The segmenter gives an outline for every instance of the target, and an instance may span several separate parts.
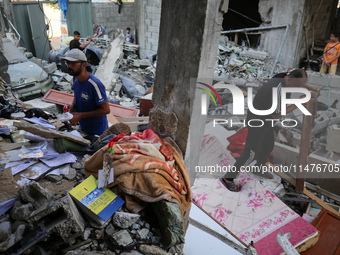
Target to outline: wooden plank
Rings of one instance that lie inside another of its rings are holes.
[[[310,198],[314,200],[322,207],[340,216],[340,213],[338,212],[333,208],[327,204],[319,198],[305,188],[304,187],[303,193],[306,195]],[[276,172],[276,174],[277,174],[284,179],[294,186],[296,187],[296,183],[295,180],[294,180],[284,173],[280,172]]]
[[[65,105],[70,106],[72,105],[74,99],[74,95],[64,92],[51,89],[43,96],[42,100],[45,101],[61,105]],[[137,115],[138,111],[137,109],[109,103],[110,110],[111,114],[115,116],[116,117],[134,117]]]
[[[32,124],[28,123],[18,122],[14,122],[13,125],[19,129],[24,130],[37,135],[41,136],[45,138],[64,138],[66,139],[82,145],[89,146],[90,146],[91,142],[89,140],[64,132],[59,131],[55,131],[51,129],[37,125]]]
[[[310,153],[310,144],[312,133],[312,126],[314,119],[314,110],[315,100],[313,97],[309,102],[307,109],[313,115],[304,115],[303,118],[302,128],[301,135],[300,145],[298,166],[300,166],[303,171],[299,171],[297,175],[296,187],[298,193],[303,193],[304,187],[304,183],[306,175],[306,171],[304,170],[308,162],[308,158]]]

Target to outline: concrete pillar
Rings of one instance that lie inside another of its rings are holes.
[[[190,176],[192,183],[195,176],[194,167],[198,161],[203,135],[206,118],[200,114],[201,110],[201,93],[197,88],[197,81],[202,81],[211,85],[218,48],[220,34],[222,27],[223,13],[221,9],[225,10],[229,1],[217,0],[189,0],[185,1],[177,0],[171,1],[162,1],[160,32],[156,76],[153,98],[153,102],[155,106],[150,113],[150,127],[161,137],[169,136],[173,138],[185,155],[185,160]],[[189,143],[189,130],[191,139]]]

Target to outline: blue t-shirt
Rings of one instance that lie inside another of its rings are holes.
[[[107,33],[104,27],[103,26],[99,26],[99,28],[97,32],[97,34],[100,34],[101,31],[102,33],[99,37],[99,38],[103,38],[105,34],[106,36],[107,34]]]
[[[101,81],[90,73],[89,78],[83,82],[79,82],[75,77],[74,80],[73,87],[76,112],[88,112],[93,111],[99,109],[101,104],[105,103],[107,101],[107,97],[105,92],[105,88]],[[85,132],[89,134],[93,134],[100,135],[108,128],[108,123],[106,115],[101,116],[81,119],[79,122],[81,129]]]
[[[126,33],[125,37],[125,41],[129,43],[133,43],[134,38],[133,34],[127,35]]]

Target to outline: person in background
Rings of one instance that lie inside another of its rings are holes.
[[[134,43],[134,37],[132,33],[131,35],[131,30],[129,27],[126,29],[125,42],[130,43]]]
[[[88,40],[89,39],[87,43],[83,44],[80,44],[79,39],[80,41],[80,33],[78,31],[74,31],[73,34],[74,39],[70,41],[69,47],[71,51],[73,49],[78,49],[82,51],[84,50],[86,46],[87,46],[91,43],[91,39],[89,36]]]
[[[69,112],[73,114],[73,118],[69,121],[71,125],[77,125],[79,122],[81,130],[90,135],[101,135],[108,127],[108,122],[106,114],[110,113],[109,103],[108,103],[104,85],[102,84],[100,80],[86,70],[86,64],[87,60],[85,54],[78,49],[71,49],[66,56],[61,58],[61,60],[65,60],[70,75],[74,76],[73,81],[74,101]]]
[[[284,73],[280,73],[276,75],[259,89],[253,100],[253,105],[256,110],[267,110],[271,108],[272,104],[272,98],[273,88],[277,88],[277,99],[278,97],[277,107],[274,112],[268,115],[257,115],[248,110],[247,114],[246,123],[252,122],[252,126],[247,125],[248,133],[246,139],[245,146],[243,154],[238,157],[234,165],[236,171],[226,173],[222,179],[221,177],[221,182],[231,191],[237,192],[239,190],[233,181],[239,172],[242,166],[254,165],[261,169],[274,147],[274,128],[270,122],[264,121],[267,119],[279,119],[281,116],[281,88],[290,87],[301,87],[309,89],[307,90],[318,92],[318,87],[307,85],[307,74],[305,70],[301,69],[297,69]],[[286,107],[286,114],[298,108],[295,104],[293,104]],[[261,119],[264,124],[260,125]]]
[[[326,74],[330,74],[335,75],[337,67],[338,59],[340,56],[340,44],[339,39],[340,33],[338,32],[332,32],[330,37],[330,41],[326,46],[323,55],[323,62],[320,71],[320,73]]]
[[[94,24],[93,27],[94,31],[95,29],[95,34],[91,37],[94,38],[104,38],[104,35],[107,35],[107,33],[104,27],[96,24]]]

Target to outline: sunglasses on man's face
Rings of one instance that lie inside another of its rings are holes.
[[[77,62],[67,61],[66,59],[65,64],[68,66],[73,66],[78,63],[82,63],[84,62],[78,61]]]

